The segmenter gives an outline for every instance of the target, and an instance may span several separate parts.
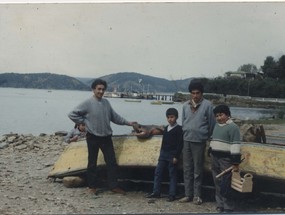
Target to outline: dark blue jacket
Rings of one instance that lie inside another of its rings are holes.
[[[178,159],[180,158],[181,153],[183,146],[183,137],[182,126],[178,125],[177,125],[168,132],[167,130],[168,126],[166,126],[163,133],[162,144],[161,146],[159,160],[163,160],[172,161],[174,157]]]

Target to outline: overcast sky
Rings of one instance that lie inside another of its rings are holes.
[[[134,72],[169,79],[183,79],[193,77],[214,77],[221,76],[228,71],[236,71],[240,65],[251,63],[260,68],[267,56],[271,56],[278,60],[280,56],[285,55],[285,2],[269,3],[196,3],[192,2],[166,3],[160,3],[85,3],[11,4],[0,4],[0,73],[12,72],[19,73],[37,73],[46,72],[69,75],[75,77],[89,77],[94,78],[109,74],[121,72]]]

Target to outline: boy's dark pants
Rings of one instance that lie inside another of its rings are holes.
[[[217,180],[216,176],[224,170],[228,168],[232,165],[231,160],[230,158],[222,157],[211,155],[212,160],[212,164],[211,169],[216,191],[215,192],[215,197],[217,205],[217,207],[220,207],[226,209],[233,210],[234,208],[234,201],[228,198],[223,197],[221,194],[221,178],[218,178]]]
[[[88,156],[87,177],[88,187],[91,188],[96,188],[97,184],[97,161],[99,149],[102,151],[106,165],[107,169],[107,173],[109,188],[112,189],[117,187],[118,185],[118,167],[115,156],[115,153],[111,136],[101,137],[99,137],[89,133],[87,133],[86,138],[88,150]]]
[[[158,194],[162,193],[161,192],[161,185],[163,174],[165,168],[168,167],[169,175],[169,180],[170,178],[169,185],[169,196],[174,196],[176,195],[177,177],[177,165],[172,163],[172,162],[164,160],[159,160],[155,170],[154,185],[153,189],[153,193]]]

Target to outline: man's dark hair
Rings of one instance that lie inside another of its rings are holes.
[[[200,80],[196,79],[192,79],[190,83],[188,89],[190,93],[194,90],[197,90],[201,92],[202,94],[204,91],[204,87],[202,83],[201,84]]]
[[[231,113],[229,107],[226,105],[222,104],[217,106],[213,109],[213,111],[215,115],[221,113],[223,113],[228,116],[231,116]]]
[[[178,113],[177,109],[173,108],[169,108],[168,110],[167,108],[166,115],[167,116],[172,115],[176,116],[177,119],[178,117]]]
[[[91,87],[93,89],[95,89],[97,85],[104,85],[106,91],[107,87],[107,84],[105,80],[101,79],[95,79],[92,84]]]

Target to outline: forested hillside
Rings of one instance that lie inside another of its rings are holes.
[[[144,75],[138,73],[128,72],[123,72],[109,75],[101,77],[89,78],[82,78],[78,77],[76,78],[64,75],[60,75],[48,73],[34,73],[28,74],[8,73],[0,74],[0,87],[24,88],[47,89],[55,89],[78,90],[90,90],[92,81],[96,78],[101,78],[107,81],[108,86],[107,91],[112,91],[116,90],[122,92],[134,92],[145,93],[166,92],[187,91],[188,85],[191,79],[179,80],[170,80]]]
[[[168,92],[187,91],[189,83],[191,78],[186,79],[182,80],[169,80],[161,78],[130,72],[124,72],[120,73],[108,75],[101,77],[103,79],[107,81],[109,87],[108,88],[109,91],[113,91],[115,89],[121,92],[128,92],[133,91],[147,93],[164,92]]]
[[[47,89],[89,90],[90,90],[92,81],[96,78],[101,78],[107,81],[108,86],[107,91],[130,92],[136,92],[144,94],[162,92],[174,93],[179,91],[188,92],[188,86],[192,77],[182,80],[169,80],[157,77],[131,72],[119,72],[121,73],[112,74],[101,77],[87,78],[73,77],[48,73],[26,74],[8,73],[0,74],[0,87],[26,88]],[[285,98],[285,54],[276,60],[270,56],[266,57],[264,64],[259,68],[252,64],[245,64],[236,69],[238,71],[230,72],[226,72],[224,76],[222,76],[210,79],[206,78],[200,78],[205,87],[205,93],[213,93],[225,95],[233,95],[257,97],[270,98]],[[238,73],[241,77],[235,77],[228,75],[232,73]]]
[[[78,79],[64,75],[60,75],[48,73],[23,74],[13,73],[3,73],[5,74],[0,74],[0,87],[23,88],[47,89],[54,89],[77,90],[89,90],[90,88],[83,83],[78,80]]]

